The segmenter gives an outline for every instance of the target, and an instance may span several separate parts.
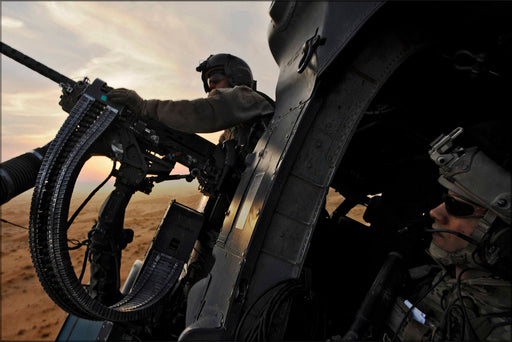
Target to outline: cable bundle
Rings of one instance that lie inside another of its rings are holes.
[[[235,336],[236,340],[240,339],[246,341],[262,341],[269,340],[271,330],[275,317],[278,312],[287,302],[289,300],[298,295],[304,295],[306,292],[304,282],[296,279],[289,279],[278,283],[263,293],[246,311],[238,324]],[[249,314],[254,313],[253,310],[256,305],[262,302],[264,298],[268,298],[259,311],[255,313],[259,317],[247,331],[242,338],[240,335],[240,331]]]

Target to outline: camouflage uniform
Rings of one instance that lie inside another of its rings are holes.
[[[465,273],[466,279],[462,279],[460,283],[460,289],[466,313],[461,309],[459,297],[457,279],[451,278],[440,280],[445,271],[439,272],[431,284],[441,281],[436,287],[429,292],[427,296],[418,303],[417,308],[423,312],[426,320],[423,324],[409,317],[402,325],[398,335],[402,340],[424,341],[447,340],[460,340],[465,326],[464,340],[474,340],[469,333],[470,326],[463,321],[465,313],[478,339],[488,341],[512,341],[511,326],[511,293],[512,289],[511,282],[499,278],[486,271],[469,270]],[[409,309],[403,304],[403,300],[399,298],[393,312],[397,316],[397,310],[404,314]]]
[[[208,97],[192,100],[182,100],[178,101],[166,100],[144,100],[142,107],[142,115],[159,120],[174,129],[190,133],[207,133],[214,132],[226,129],[265,115],[272,114],[274,109],[270,102],[264,97],[257,92],[246,86],[242,85],[229,88],[215,89],[208,93]]]

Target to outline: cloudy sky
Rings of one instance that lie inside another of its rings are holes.
[[[74,80],[81,80],[85,75],[91,79],[100,78],[113,87],[123,87],[136,90],[143,98],[172,99],[191,99],[205,96],[199,75],[194,68],[210,54],[226,52],[239,56],[249,64],[258,83],[258,89],[275,98],[275,88],[279,70],[268,48],[267,33],[270,20],[268,13],[270,1],[184,2],[25,2],[10,2],[1,2],[1,41],[11,46]],[[58,104],[60,92],[58,85],[29,69],[2,55],[1,60],[1,78],[2,162],[48,142],[54,137],[67,115]],[[207,136],[213,140],[217,136]]]

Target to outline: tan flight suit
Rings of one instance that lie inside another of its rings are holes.
[[[460,290],[465,305],[467,317],[480,341],[512,341],[511,327],[512,289],[511,282],[499,278],[489,273],[475,272],[469,271],[465,273],[468,278],[461,280]],[[445,334],[451,330],[450,335],[443,338],[451,340],[460,339],[464,313],[461,309],[458,293],[457,279],[449,278],[441,281],[417,306],[426,316],[426,323],[422,324],[412,319],[407,319],[398,335],[400,340],[411,341],[429,341],[443,339],[438,330],[443,324],[443,318],[452,317],[446,320],[444,329]],[[397,302],[393,311],[397,314],[397,305],[402,305],[402,314],[404,309],[402,303]],[[441,278],[441,271],[432,282],[434,284]],[[471,338],[466,334],[463,339],[467,340]],[[447,311],[452,312],[447,315]]]
[[[151,118],[157,119],[173,129],[189,133],[209,133],[227,129],[260,116],[273,113],[274,109],[272,105],[262,96],[250,88],[242,85],[231,88],[214,89],[208,95],[208,97],[194,100],[181,100],[177,101],[167,100],[143,100],[142,114]]]

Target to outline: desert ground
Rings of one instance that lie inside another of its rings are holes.
[[[28,230],[2,222],[1,231],[1,341],[38,341],[55,340],[67,313],[52,302],[40,284],[31,261],[28,237]],[[203,196],[197,190],[197,183],[181,184],[175,189],[167,187],[160,189],[157,185],[150,196],[140,193],[135,194],[128,207],[124,226],[135,231],[134,241],[123,251],[122,277],[126,277],[135,259],[142,260],[145,252],[170,202],[174,199],[190,208],[197,209]],[[108,188],[96,194],[76,219],[72,227],[73,238],[83,240],[97,218],[99,207],[112,188],[111,184]],[[0,207],[2,219],[26,227],[29,223],[30,204],[32,192],[27,191]],[[93,188],[84,186],[72,196],[71,212],[78,206]],[[73,265],[82,266],[85,246],[71,254]],[[83,279],[88,279],[88,272]]]
[[[1,227],[1,341],[49,341],[55,339],[67,315],[62,309],[55,305],[44,291],[37,278],[30,256],[28,236],[28,230],[2,222]],[[197,183],[183,184],[173,187],[155,188],[151,196],[139,193],[133,197],[127,209],[125,227],[133,229],[135,233],[134,240],[123,252],[122,277],[126,277],[135,259],[141,260],[168,205],[174,199],[190,208],[197,209],[203,197],[197,190]],[[95,195],[77,218],[72,228],[73,239],[83,240],[97,217],[98,211],[107,194],[112,190],[112,185],[107,184],[106,188]],[[27,228],[29,223],[30,203],[32,192],[27,191],[0,207],[2,219]],[[78,206],[93,188],[83,186],[72,196],[71,213]],[[77,265],[78,273],[83,261],[85,247],[71,253],[73,265]],[[331,213],[342,198],[331,191],[327,199],[327,208]],[[87,272],[84,279],[88,279]]]

